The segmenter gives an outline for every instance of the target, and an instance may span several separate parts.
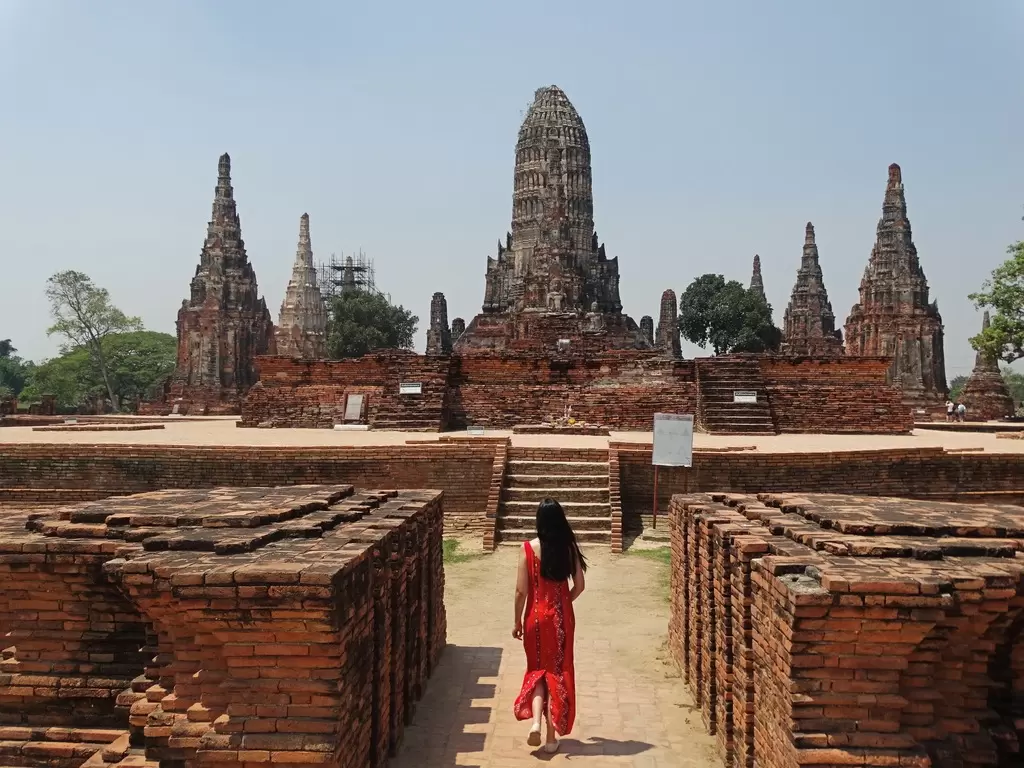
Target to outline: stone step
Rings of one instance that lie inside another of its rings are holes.
[[[609,493],[607,477],[604,479],[604,487],[590,488],[571,487],[567,488],[545,488],[541,487],[513,488],[505,488],[503,492],[503,501],[522,501],[536,504],[547,498],[552,498],[563,504],[570,502],[591,502],[609,504]]]
[[[611,531],[611,516],[597,517],[588,517],[568,516],[567,519],[575,532],[586,531]],[[529,515],[511,515],[498,518],[497,530],[528,530],[533,531],[531,538],[536,536],[535,516]]]
[[[507,473],[514,475],[539,475],[546,476],[569,475],[589,475],[604,474],[607,478],[608,468],[608,462],[572,462],[529,460],[512,460],[508,462]]]
[[[567,517],[602,517],[610,514],[610,506],[607,502],[560,502]],[[504,515],[535,518],[538,504],[536,501],[500,501],[498,515],[499,519]]]
[[[496,531],[496,541],[501,544],[513,544],[517,545],[524,541],[529,541],[536,537],[536,530],[532,527],[527,529],[509,529]],[[580,530],[576,532],[577,541],[581,544],[611,544],[610,518],[608,524],[608,529],[599,531],[593,530]]]
[[[564,489],[575,488],[607,488],[609,479],[607,472],[603,474],[583,475],[531,475],[506,474],[505,482],[506,488],[520,488],[555,487]]]
[[[44,766],[48,768],[78,768],[87,760],[103,748],[103,744],[79,741],[48,741],[0,741],[0,763],[9,764],[24,764]]]

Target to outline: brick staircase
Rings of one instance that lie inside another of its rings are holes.
[[[747,359],[740,357],[718,357],[706,360],[696,360],[696,366],[699,396],[698,409],[698,426],[710,434],[776,435],[759,362],[755,359]],[[757,392],[757,403],[734,403],[733,393],[740,390]]]
[[[548,497],[554,498],[561,503],[580,543],[611,543],[611,509],[609,499],[609,463],[607,450],[570,450],[527,448],[510,448],[497,516],[496,543],[515,544],[535,537],[536,512],[539,502]]]
[[[128,747],[128,735],[126,731],[114,729],[36,726],[2,726],[0,730],[0,768],[79,768],[99,754],[115,745]]]

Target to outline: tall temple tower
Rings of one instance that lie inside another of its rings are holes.
[[[231,183],[229,154],[220,157],[211,219],[188,299],[183,301],[177,320],[178,349],[176,370],[171,381],[169,396],[172,401],[182,401],[194,412],[198,410],[226,413],[237,412],[239,399],[258,379],[253,357],[275,352],[274,328],[266,303],[259,295],[255,273],[247,258]]]
[[[281,307],[276,333],[277,355],[311,359],[326,358],[326,335],[327,313],[325,304],[319,288],[311,243],[308,213],[301,216],[297,250],[292,272]]]
[[[756,253],[753,258],[752,275],[748,290],[758,295],[767,302],[762,276],[760,258]]]
[[[590,145],[582,119],[561,88],[550,86],[538,89],[518,134],[515,159],[511,232],[498,245],[496,256],[488,258],[482,314],[472,321],[460,338],[455,351],[466,352],[509,347],[551,349],[560,337],[587,349],[651,347],[634,321],[621,313],[617,258],[608,259],[594,228]]]
[[[972,421],[982,421],[1003,419],[1014,415],[1015,405],[999,367],[998,360],[978,351],[973,370],[963,388],[959,400],[964,403],[967,410],[966,417]],[[982,332],[990,326],[989,312],[985,311],[983,317]]]
[[[835,317],[824,285],[813,223],[807,222],[805,230],[805,240],[801,262],[789,304],[785,310],[784,319],[782,353],[804,356],[838,356],[843,354],[841,335],[835,328]]]
[[[854,305],[845,325],[847,355],[892,357],[889,380],[902,386],[905,401],[914,409],[933,409],[942,405],[948,391],[945,373],[942,322],[936,302],[929,300],[929,289],[912,237],[900,166],[891,164],[881,218],[878,224],[876,241],[860,285],[860,302]]]

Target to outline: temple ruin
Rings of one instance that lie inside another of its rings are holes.
[[[943,403],[948,391],[945,372],[942,320],[936,302],[929,299],[929,287],[912,238],[900,166],[892,163],[889,172],[882,213],[877,228],[877,237],[860,285],[860,300],[853,307],[845,323],[846,355],[884,356],[893,359],[888,379],[902,388],[907,405],[922,415],[932,412],[943,413]]]
[[[748,290],[757,295],[767,302],[761,271],[760,255],[755,254],[753,258],[752,275]]]
[[[446,355],[451,354],[453,341],[451,329],[448,323],[447,303],[444,294],[440,292],[435,292],[431,301],[430,320],[427,332],[426,355]]]
[[[671,289],[666,289],[661,296],[658,325],[655,334],[655,347],[663,355],[674,358],[681,358],[681,348],[677,301],[675,292]]]
[[[990,357],[979,351],[976,355],[974,367],[959,397],[959,401],[965,404],[967,418],[972,421],[998,420],[1013,416],[1015,411],[1015,406],[999,367],[998,360]],[[990,321],[989,311],[984,311],[982,330],[988,329]]]
[[[301,216],[297,253],[280,312],[276,333],[277,355],[313,359],[327,357],[326,333],[327,311],[318,284],[317,270],[314,264],[310,235],[308,213]]]
[[[835,317],[825,289],[813,224],[809,221],[806,225],[802,258],[796,281],[784,316],[782,354],[829,357],[843,354],[841,334],[835,327]]]
[[[259,296],[255,272],[247,257],[231,183],[229,154],[220,156],[211,220],[188,298],[183,301],[177,320],[178,353],[176,369],[171,379],[166,401],[152,409],[196,413],[238,413],[240,399],[258,379],[255,356],[276,353],[276,341],[270,313],[263,298]]]
[[[650,349],[636,322],[621,312],[618,258],[608,258],[594,228],[590,144],[582,119],[561,88],[550,86],[538,90],[519,131],[514,172],[512,226],[503,243],[499,241],[496,256],[488,258],[482,313],[470,322],[454,350],[461,354],[509,349],[553,352],[561,339],[586,350]]]

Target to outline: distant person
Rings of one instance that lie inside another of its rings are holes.
[[[947,399],[946,404],[946,408],[947,422],[953,422],[955,418],[955,414],[956,406],[951,399]]]
[[[963,422],[965,421],[966,407],[964,403],[960,402],[957,407],[957,411],[958,421]]]
[[[534,720],[526,742],[533,747],[541,746],[541,717],[546,713],[547,729],[544,750],[551,754],[558,750],[557,735],[564,736],[572,730],[575,716],[574,639],[575,622],[573,603],[584,590],[587,563],[561,505],[548,497],[539,504],[536,518],[537,538],[525,543],[520,553],[515,601],[515,623],[512,636],[523,641],[527,659],[527,667],[521,691],[514,704],[516,720]]]

